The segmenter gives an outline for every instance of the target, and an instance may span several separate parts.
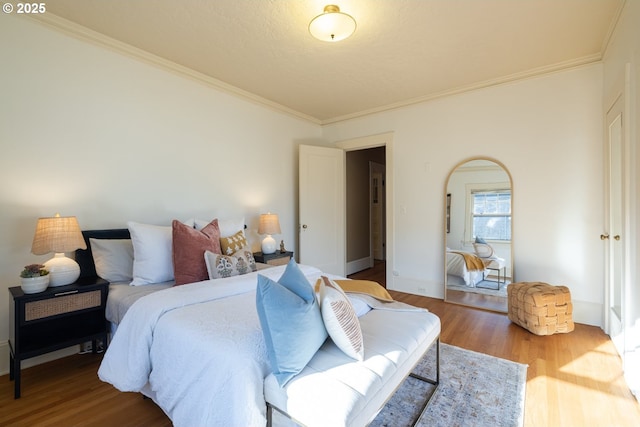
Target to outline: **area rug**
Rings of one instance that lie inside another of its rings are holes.
[[[440,344],[441,364],[440,385],[417,426],[427,427],[481,427],[485,426],[498,427],[519,427],[523,426],[526,377],[527,366],[503,359],[445,344]],[[378,427],[391,427],[408,426],[417,417],[423,398],[431,393],[434,386],[416,379],[408,377],[370,425]],[[435,378],[435,345],[428,352],[415,368],[413,372],[428,378]]]

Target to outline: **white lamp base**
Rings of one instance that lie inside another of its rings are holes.
[[[53,258],[44,263],[45,267],[49,272],[49,286],[54,287],[66,285],[73,283],[79,278],[80,272],[79,264],[73,259],[66,257],[64,253],[56,253]]]
[[[267,235],[263,240],[261,245],[262,253],[265,254],[271,254],[275,253],[276,249],[276,242],[271,235]]]

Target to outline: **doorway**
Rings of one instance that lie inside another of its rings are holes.
[[[380,263],[386,261],[386,174],[385,167],[386,161],[385,146],[346,151],[346,233],[347,271],[348,275],[368,269],[373,268],[376,263],[380,269]]]

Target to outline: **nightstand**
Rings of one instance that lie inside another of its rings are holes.
[[[293,252],[288,251],[280,252],[279,250],[272,254],[263,254],[262,252],[258,252],[253,254],[254,258],[257,263],[262,263],[274,266],[288,264],[289,260],[293,258]]]
[[[109,282],[99,278],[82,278],[73,284],[48,288],[42,292],[34,294],[25,294],[19,286],[9,288],[10,296],[10,335],[9,339],[10,355],[10,380],[15,380],[14,397],[20,398],[20,361],[88,341],[93,341],[93,352],[97,349],[96,340],[101,338],[106,346],[107,341],[108,325],[105,316],[105,311]]]

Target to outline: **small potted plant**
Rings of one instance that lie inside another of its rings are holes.
[[[20,274],[21,280],[21,287],[24,293],[29,294],[41,292],[45,290],[49,283],[49,271],[41,264],[31,264],[26,266]]]

